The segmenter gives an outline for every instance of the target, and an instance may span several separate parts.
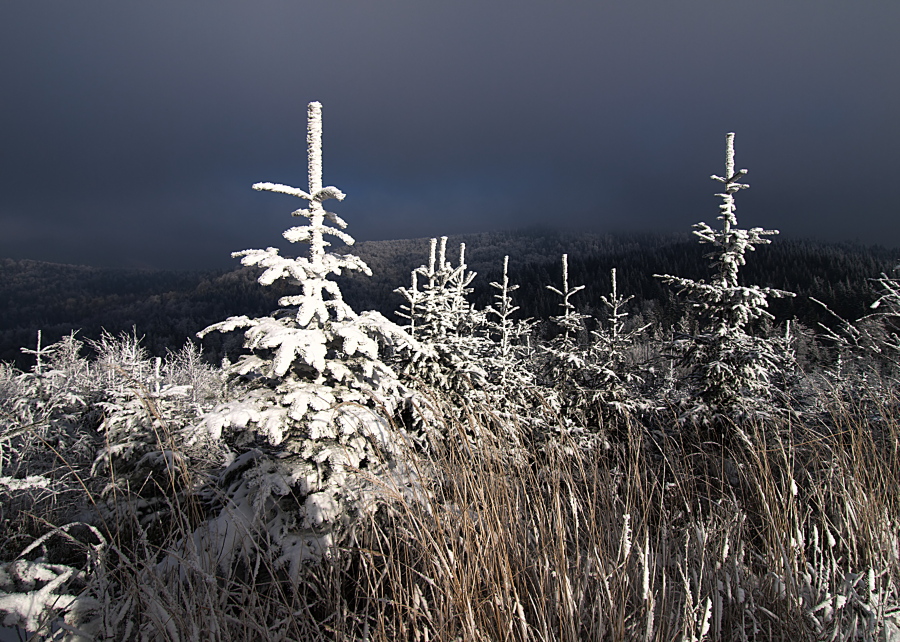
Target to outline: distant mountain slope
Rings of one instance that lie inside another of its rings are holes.
[[[457,264],[459,242],[465,242],[468,267],[478,273],[472,300],[481,308],[494,296],[488,283],[500,279],[503,256],[508,255],[511,282],[521,285],[515,297],[525,316],[545,318],[559,313],[558,301],[545,287],[560,284],[562,253],[569,254],[570,282],[587,286],[574,300],[582,309],[591,310],[600,307],[600,296],[610,292],[610,269],[616,267],[619,292],[634,295],[635,309],[664,307],[674,293],[652,274],[671,274],[701,280],[709,275],[708,246],[701,245],[692,234],[578,234],[534,230],[517,232],[497,232],[449,237],[448,257]],[[864,314],[874,297],[869,280],[892,270],[897,263],[900,251],[849,243],[831,244],[774,237],[773,243],[750,254],[741,272],[742,281],[797,292],[798,298],[772,302],[774,314],[786,319],[795,316],[810,323],[826,319],[819,307],[808,300],[809,295],[824,301],[845,318],[855,319]],[[408,285],[410,269],[427,262],[428,239],[360,243],[351,250],[369,263],[376,275],[372,280],[353,275],[341,284],[346,297],[366,308],[383,309],[385,297],[393,301],[386,310],[394,310],[400,299],[391,291],[400,285]]]
[[[36,261],[0,259],[0,360],[18,360],[20,346],[33,346],[37,330],[41,329],[47,340],[55,340],[77,328],[81,337],[97,339],[103,327],[115,334],[136,327],[139,334],[146,334],[145,345],[152,353],[161,354],[168,348],[177,348],[190,336],[209,322],[248,310],[266,308],[276,305],[278,296],[255,284],[255,274],[246,268],[228,272],[184,272],[101,268],[45,263]]]
[[[78,328],[84,338],[98,338],[102,327],[115,334],[136,327],[151,352],[162,355],[167,348],[178,348],[198,330],[234,314],[262,315],[275,308],[285,289],[263,288],[255,282],[259,270],[239,267],[233,271],[185,272],[96,268],[0,258],[0,359],[28,365],[18,349],[33,345],[38,328],[49,341]],[[504,254],[510,257],[510,280],[521,285],[515,297],[523,315],[542,319],[558,313],[557,301],[545,288],[560,281],[560,255],[568,253],[571,283],[587,286],[574,300],[584,310],[597,310],[600,296],[609,292],[609,269],[616,266],[620,292],[635,295],[634,310],[671,322],[680,314],[669,289],[651,276],[656,273],[703,279],[708,273],[704,248],[689,234],[578,234],[531,230],[453,236],[448,243],[448,258],[457,265],[460,241],[467,244],[466,258],[470,269],[478,272],[472,300],[481,308],[492,299],[491,281],[499,280]],[[786,289],[803,295],[794,300],[773,302],[773,311],[784,319],[796,316],[810,324],[826,318],[806,297],[818,297],[846,318],[858,318],[874,298],[868,280],[894,267],[899,253],[882,248],[777,239],[750,255],[741,275],[745,282]],[[346,275],[338,278],[345,297],[357,310],[376,309],[390,316],[401,302],[393,289],[408,285],[410,270],[427,262],[429,239],[363,242],[346,249],[363,258],[373,270],[374,276]],[[214,337],[205,341],[212,348],[223,340]]]

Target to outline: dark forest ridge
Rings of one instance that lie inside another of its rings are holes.
[[[135,328],[152,354],[182,346],[185,340],[213,321],[237,314],[262,314],[278,307],[277,298],[285,293],[285,287],[263,288],[256,283],[259,269],[238,267],[230,271],[180,271],[94,267],[0,258],[0,359],[26,365],[19,348],[33,345],[38,328],[48,340],[55,340],[77,328],[83,338],[98,338],[102,327],[115,334]],[[708,276],[707,250],[690,234],[613,233],[601,234],[530,230],[449,236],[448,255],[456,264],[460,242],[466,244],[466,263],[477,275],[472,301],[482,308],[491,297],[489,282],[499,279],[504,255],[509,255],[510,282],[521,285],[516,297],[523,316],[543,319],[558,313],[557,303],[544,287],[559,281],[561,254],[568,253],[572,283],[587,285],[575,300],[581,310],[596,309],[600,296],[609,290],[609,269],[617,267],[620,292],[634,296],[633,311],[648,315],[673,315],[671,290],[651,276],[655,273],[674,273],[697,279]],[[859,318],[874,299],[869,280],[893,269],[900,252],[876,246],[779,238],[750,255],[741,276],[745,281],[797,292],[801,297],[773,302],[773,312],[782,319],[796,316],[809,325],[828,319],[807,297],[819,298],[847,319]],[[356,310],[375,309],[392,318],[402,300],[393,290],[409,283],[410,271],[427,261],[429,238],[362,242],[337,252],[350,251],[364,260],[374,272],[372,278],[353,273],[339,278],[344,297]]]

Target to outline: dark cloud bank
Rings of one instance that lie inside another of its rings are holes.
[[[749,168],[751,189],[740,194],[738,216],[744,226],[777,227],[784,235],[900,246],[900,222],[893,188],[900,173],[900,129],[895,118],[900,111],[900,3],[814,0],[737,2],[713,0],[557,3],[514,0],[428,3],[411,0],[376,2],[72,2],[34,0],[0,7],[0,257],[105,265],[196,268],[232,265],[230,251],[276,244],[297,201],[249,189],[258,180],[305,186],[305,103],[316,99],[324,104],[325,180],[349,194],[337,208],[358,240],[400,238],[546,225],[572,229],[685,231],[698,220],[714,221],[718,203],[710,173],[721,173],[725,132],[736,131],[738,165]]]

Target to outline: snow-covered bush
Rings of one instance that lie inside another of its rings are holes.
[[[187,386],[190,402],[199,408],[204,403],[225,395],[224,383],[217,368],[213,367],[203,359],[201,351],[194,342],[187,340],[182,348],[178,351],[169,351],[166,359],[162,364],[161,379],[169,385],[176,386]]]
[[[214,402],[209,391],[204,392],[182,377],[178,354],[170,354],[168,358],[151,358],[141,344],[141,338],[133,333],[113,336],[105,332],[99,340],[91,342],[97,357],[91,362],[78,356],[81,345],[72,335],[47,348],[41,380],[43,392],[52,391],[57,382],[68,395],[56,395],[61,410],[44,419],[45,433],[35,435],[42,441],[32,451],[53,455],[55,469],[71,482],[55,489],[56,494],[87,491],[91,495],[70,506],[71,512],[87,511],[111,534],[122,524],[123,516],[134,517],[140,525],[159,534],[168,527],[167,520],[178,502],[191,487],[188,460],[198,464],[215,458],[215,452],[207,448],[189,451],[179,433]],[[218,378],[209,367],[195,364],[197,375],[204,369],[210,382]],[[27,467],[36,472],[40,469],[31,460]]]
[[[39,332],[36,350],[24,349],[26,353],[35,355],[36,362],[32,372],[22,373],[5,364],[0,365],[0,476],[20,477],[49,474],[60,469],[60,454],[74,461],[92,457],[97,435],[83,429],[85,425],[94,426],[99,419],[95,404],[103,396],[87,360],[79,354],[83,344],[72,333],[56,343],[44,346]]]
[[[343,300],[338,285],[328,277],[349,270],[372,274],[364,262],[353,255],[326,252],[328,235],[350,245],[355,241],[343,231],[347,223],[321,205],[328,199],[343,200],[344,194],[335,187],[323,187],[321,155],[321,104],[313,102],[308,109],[309,191],[278,184],[257,183],[253,189],[291,195],[307,200],[309,208],[293,211],[293,216],[306,218],[309,224],[290,228],[283,235],[288,241],[309,243],[308,257],[286,258],[275,248],[237,252],[244,265],[265,268],[258,281],[265,287],[282,278],[303,291],[280,299],[283,308],[264,318],[233,317],[204,329],[199,335],[244,329],[244,345],[248,352],[229,368],[229,375],[246,386],[243,395],[205,415],[196,430],[228,445],[232,462],[220,478],[227,497],[219,516],[199,537],[216,550],[221,547],[229,515],[260,518],[295,576],[301,562],[320,557],[355,512],[365,508],[368,483],[361,472],[388,476],[388,469],[401,464],[409,435],[396,429],[390,421],[409,396],[391,368],[381,360],[381,349],[403,350],[416,344],[406,332],[376,312],[355,313]]]
[[[869,307],[873,311],[854,321],[847,320],[835,312],[825,303],[813,298],[812,301],[820,305],[831,318],[829,323],[819,323],[818,339],[822,342],[821,351],[829,355],[828,364],[817,375],[825,379],[836,394],[858,403],[866,396],[863,390],[888,381],[896,382],[900,373],[900,298],[900,280],[882,273],[880,277],[870,280],[875,284],[878,297]]]
[[[776,385],[791,365],[778,341],[754,333],[754,322],[774,318],[767,310],[769,297],[788,297],[794,294],[773,288],[741,285],[738,279],[739,268],[746,263],[745,252],[755,250],[755,245],[771,243],[767,236],[778,234],[776,230],[757,228],[746,230],[738,228],[734,195],[740,190],[750,186],[739,182],[748,170],[735,171],[734,152],[734,133],[728,133],[726,139],[726,164],[724,177],[713,175],[713,179],[724,185],[724,192],[716,195],[724,200],[720,206],[722,229],[714,229],[703,222],[694,225],[694,233],[702,243],[712,244],[714,250],[706,256],[712,259],[713,274],[709,282],[668,275],[654,275],[678,290],[699,315],[700,325],[698,332],[674,337],[674,347],[696,385],[701,402],[693,410],[700,412],[711,408],[713,414],[740,415],[774,394]]]
[[[858,349],[857,354],[873,368],[885,367],[891,370],[891,376],[896,378],[900,369],[900,279],[883,273],[877,278],[872,280],[876,286],[878,297],[870,306],[872,312],[854,323],[852,331],[847,329],[847,322],[843,322],[844,330],[841,344],[852,344]],[[894,268],[895,272],[900,270],[899,266]]]

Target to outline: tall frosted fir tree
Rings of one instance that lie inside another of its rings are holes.
[[[774,392],[773,381],[785,373],[785,352],[773,339],[753,335],[753,323],[761,319],[774,317],[767,311],[768,297],[787,297],[795,294],[771,288],[741,285],[738,280],[739,268],[746,264],[745,254],[757,245],[771,243],[766,237],[777,234],[777,230],[752,229],[746,230],[737,227],[735,193],[750,186],[740,182],[747,173],[747,169],[735,170],[734,151],[734,132],[726,135],[726,159],[724,176],[712,175],[712,179],[724,184],[723,192],[716,195],[723,199],[718,220],[722,221],[722,229],[714,229],[704,222],[694,224],[694,234],[704,243],[712,245],[714,250],[706,256],[712,260],[713,275],[709,283],[667,275],[654,275],[677,289],[699,313],[701,322],[699,334],[676,339],[676,345],[683,352],[684,360],[697,384],[701,399],[716,412],[739,415]]]
[[[256,183],[253,189],[296,196],[308,202],[308,207],[294,211],[291,215],[307,219],[307,224],[290,228],[282,234],[288,241],[309,243],[308,257],[285,258],[274,247],[233,253],[245,265],[265,268],[258,281],[266,287],[280,278],[303,289],[301,293],[284,297],[278,302],[285,307],[264,318],[233,317],[204,329],[200,334],[244,328],[244,347],[248,350],[230,369],[230,375],[246,383],[246,393],[238,401],[226,404],[204,417],[203,424],[214,439],[224,440],[236,457],[222,478],[232,505],[227,512],[249,518],[262,518],[294,571],[301,560],[318,557],[332,542],[341,525],[349,523],[369,490],[356,471],[364,469],[378,475],[393,474],[402,443],[410,436],[398,434],[388,421],[407,397],[393,370],[380,359],[380,349],[387,345],[404,346],[413,341],[406,332],[376,312],[355,313],[343,300],[338,285],[328,277],[349,269],[372,275],[365,263],[354,255],[329,253],[327,237],[335,237],[349,246],[355,242],[345,231],[346,222],[322,206],[327,199],[343,200],[344,194],[334,186],[322,187],[321,104],[314,102],[308,105],[308,191],[280,184]],[[221,541],[227,525],[211,525],[208,537]]]

